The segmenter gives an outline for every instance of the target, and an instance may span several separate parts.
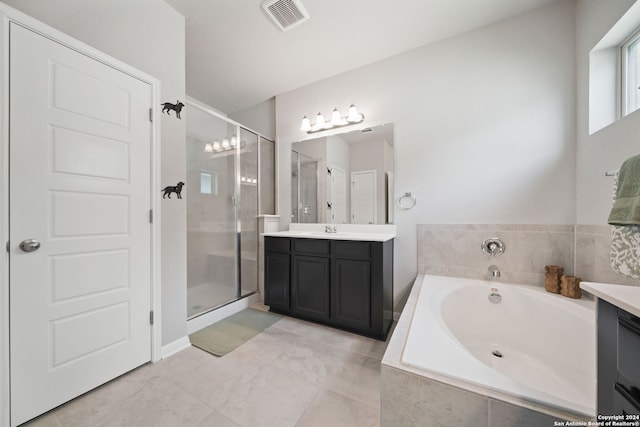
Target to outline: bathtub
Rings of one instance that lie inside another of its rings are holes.
[[[594,417],[596,397],[595,324],[595,302],[585,298],[574,300],[545,292],[544,288],[498,282],[425,275],[417,300],[401,356],[401,364],[414,368],[439,381],[512,404],[524,405],[551,414],[574,414],[580,419]],[[497,288],[501,301],[497,303],[488,300],[492,288]]]

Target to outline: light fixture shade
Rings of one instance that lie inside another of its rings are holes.
[[[362,117],[360,113],[358,111],[355,105],[352,103],[349,108],[349,110],[347,120],[349,122],[354,123],[362,121]]]
[[[303,117],[300,129],[309,134],[313,133],[360,123],[365,119],[364,115],[358,111],[354,104],[352,103],[349,108],[348,116],[342,117],[337,107],[333,109],[330,120],[326,119],[320,111],[316,117],[316,121],[313,125],[306,115]]]
[[[230,148],[230,144],[229,139],[225,138],[224,138],[222,142],[222,149],[224,149],[226,150]]]
[[[336,126],[340,126],[342,123],[342,118],[339,111],[338,111],[337,107],[332,111],[331,125]]]
[[[236,147],[237,143],[237,139],[236,136],[232,136],[231,139],[230,143],[231,147]]]
[[[213,146],[210,142],[206,142],[208,143],[205,143],[204,150],[206,152],[213,152]]]
[[[218,140],[214,140],[212,147],[214,151],[219,151],[221,148],[220,142]]]
[[[309,118],[305,115],[302,120],[301,128],[300,129],[305,132],[311,130],[311,126]]]

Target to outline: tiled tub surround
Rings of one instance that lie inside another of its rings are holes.
[[[498,282],[509,282],[544,287],[544,265],[554,264],[563,266],[565,274],[579,276],[585,281],[623,284],[640,286],[640,281],[624,277],[614,272],[610,264],[611,227],[607,225],[476,225],[464,224],[458,225],[431,224],[417,226],[418,276],[393,334],[382,362],[381,373],[381,426],[422,426],[427,418],[430,425],[454,426],[532,426],[551,425],[560,418],[578,421],[578,417],[514,397],[507,398],[489,389],[434,373],[425,375],[425,371],[402,363],[402,354],[425,274],[489,280],[489,265],[495,264],[502,272]],[[494,257],[484,254],[480,246],[483,239],[497,237],[504,242],[506,249],[502,255]],[[560,350],[559,356],[570,354]]]
[[[516,426],[533,427],[551,425],[558,420],[571,420],[576,421],[588,419],[584,417],[536,403],[526,398],[503,393],[460,379],[433,371],[426,371],[403,363],[403,356],[414,316],[420,311],[416,309],[420,297],[424,276],[419,274],[382,360],[381,375],[381,426],[420,426],[428,424],[435,426]],[[549,296],[567,304],[575,303],[571,300],[562,301],[562,296]],[[557,356],[567,355],[567,351],[560,351]],[[429,334],[424,339],[433,342]],[[452,359],[457,358],[456,354],[450,354]],[[437,352],[442,349],[433,349]]]
[[[576,276],[581,277],[584,281],[615,284],[640,286],[640,280],[636,280],[619,274],[612,269],[610,261],[611,253],[611,226],[607,225],[575,225],[575,243],[576,251],[575,266]]]
[[[640,281],[621,276],[613,271],[610,264],[610,251],[611,227],[607,225],[536,225],[520,224],[516,225],[422,224],[417,227],[418,273],[478,279],[488,279],[488,266],[494,264],[501,270],[501,281],[544,286],[545,265],[553,264],[563,266],[565,274],[578,276],[584,281],[624,284],[631,285],[640,285]],[[498,237],[504,242],[506,249],[502,255],[494,257],[484,254],[480,247],[482,240],[492,237]]]

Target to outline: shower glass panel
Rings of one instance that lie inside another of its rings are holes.
[[[299,181],[300,189],[300,199],[301,209],[300,218],[303,223],[318,223],[318,195],[317,191],[318,187],[318,162],[301,154],[300,163],[300,177]]]
[[[187,201],[187,289],[188,317],[192,317],[234,300],[238,298],[238,260],[236,255],[238,247],[236,210],[234,204],[236,189],[237,150],[231,147],[231,143],[238,140],[237,135],[238,127],[191,105],[187,105],[187,175],[186,179]],[[217,142],[222,150],[216,152],[210,150]]]
[[[296,223],[300,222],[298,217],[299,209],[299,184],[298,186],[299,167],[298,160],[299,156],[297,152],[293,151],[291,153],[291,198],[292,202],[291,207],[291,222]]]
[[[292,151],[292,222],[305,223],[318,223],[318,162],[312,158],[294,151]]]
[[[239,157],[240,173],[239,202],[238,206],[240,237],[240,285],[241,297],[256,292],[258,288],[258,271],[257,262],[258,228],[258,135],[244,128],[240,128],[240,153]]]
[[[275,143],[261,136],[260,139],[260,152],[259,161],[260,179],[259,177],[260,189],[259,195],[260,201],[260,213],[263,214],[272,215],[276,213],[275,208]]]

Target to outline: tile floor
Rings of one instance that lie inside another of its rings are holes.
[[[221,427],[234,426],[357,427],[380,426],[380,363],[387,343],[283,316],[273,325],[226,356],[219,358],[192,347],[160,362],[143,366],[26,424],[31,427],[120,426],[151,427],[210,426]]]

